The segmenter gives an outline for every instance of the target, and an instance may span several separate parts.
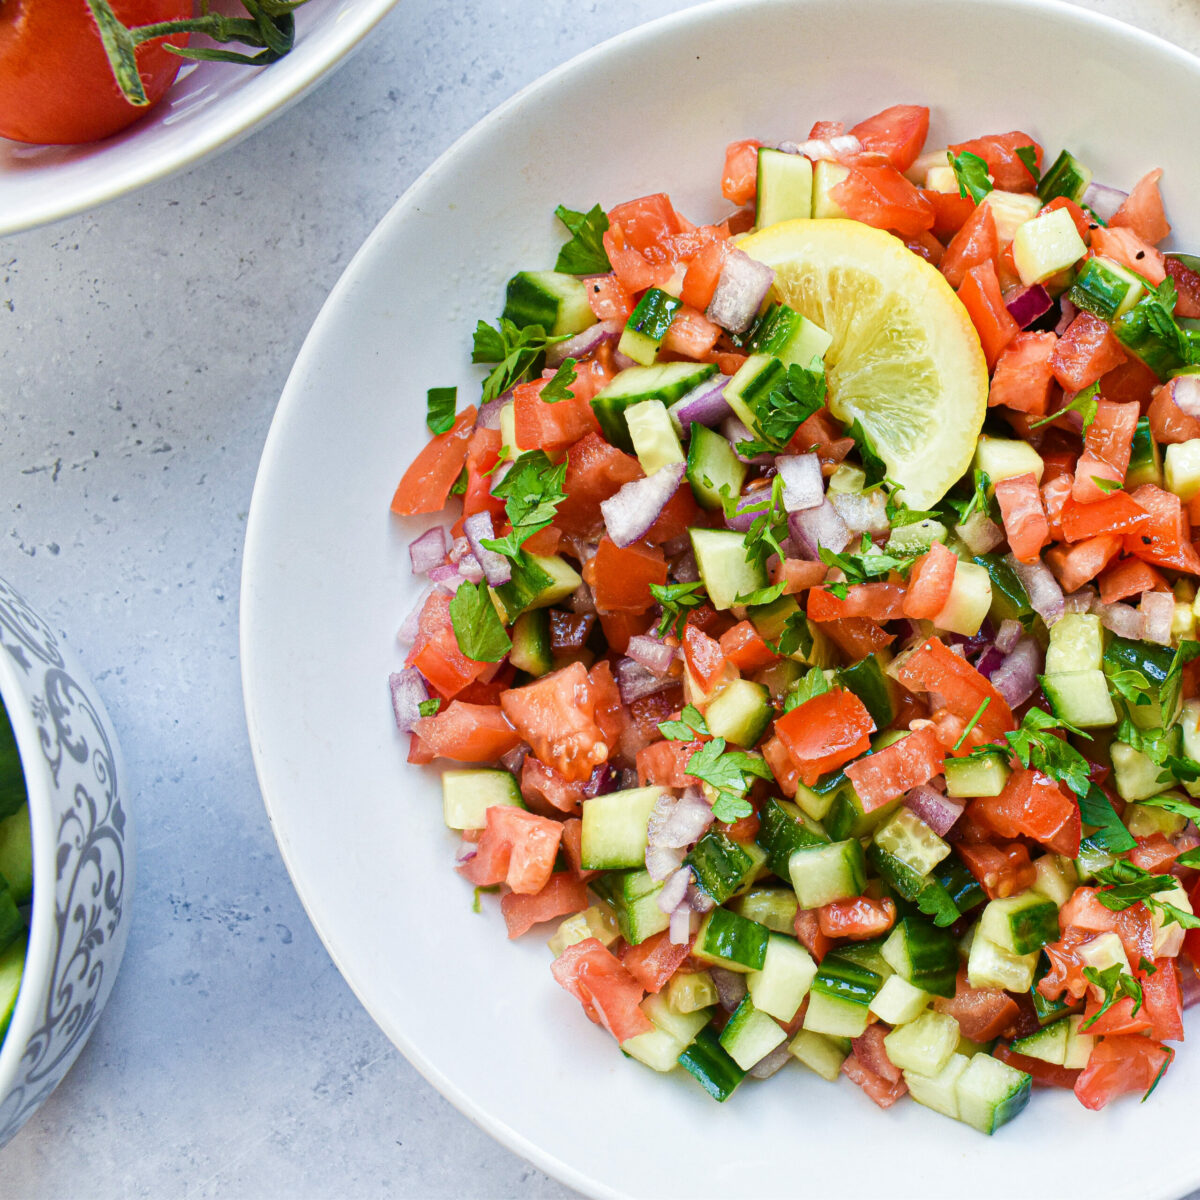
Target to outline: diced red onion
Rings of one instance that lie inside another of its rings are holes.
[[[746,996],[748,988],[744,974],[729,971],[718,967],[711,967],[709,972],[717,989],[719,1003],[726,1012],[733,1012]]]
[[[715,903],[711,896],[694,882],[689,884],[687,896],[688,903],[694,912],[704,913],[710,911],[715,907]]]
[[[819,548],[825,548],[835,553],[842,552],[851,541],[851,533],[845,522],[826,497],[820,506],[789,514],[788,522],[791,539],[801,557],[814,561],[819,559]]]
[[[596,614],[596,609],[590,588],[584,583],[568,596],[565,602],[565,606],[576,614]]]
[[[513,399],[511,390],[492,400],[482,405],[476,418],[476,428],[496,430],[500,429],[500,414],[505,405]]]
[[[462,580],[457,567],[452,564],[444,564],[430,570],[427,575],[431,582],[445,585],[449,590],[454,591]]]
[[[452,563],[457,564],[464,555],[471,553],[470,544],[464,536],[458,536],[453,539],[447,555]]]
[[[612,359],[614,367],[619,371],[625,370],[635,366],[641,365],[637,361],[625,354],[618,349],[613,351]]]
[[[700,578],[697,561],[690,545],[687,549],[669,562],[669,575],[672,580],[679,583],[698,582]]]
[[[530,750],[528,745],[521,743],[500,757],[500,761],[504,768],[515,776],[519,775]]]
[[[676,653],[675,648],[650,635],[643,634],[631,636],[626,651],[627,656],[654,674],[661,676],[667,675]]]
[[[617,790],[618,775],[608,763],[602,763],[594,768],[591,775],[583,788],[584,797],[593,798],[599,795],[605,795]]]
[[[724,395],[724,390],[731,377],[718,373],[687,393],[668,410],[679,436],[687,436],[690,424],[699,424],[713,429],[731,415],[732,410]]]
[[[760,488],[744,493],[739,499],[733,513],[724,518],[726,527],[739,532],[748,531],[755,519],[761,516],[770,497],[769,489]]]
[[[1064,612],[1069,613],[1087,613],[1093,611],[1097,598],[1097,593],[1095,589],[1086,585],[1076,591],[1064,597]]]
[[[740,333],[749,328],[772,285],[775,273],[771,268],[757,261],[738,248],[732,248],[726,256],[714,293],[706,311],[709,320],[731,333]]]
[[[411,645],[415,640],[419,631],[420,616],[429,597],[436,588],[430,586],[424,590],[414,606],[404,619],[397,633],[397,641],[402,645]]]
[[[966,802],[945,795],[926,785],[920,785],[913,788],[906,794],[903,803],[939,836],[943,836],[955,823],[962,814]]]
[[[1200,1002],[1200,974],[1187,959],[1181,956],[1179,962],[1180,987],[1183,1008],[1187,1009]]]
[[[557,369],[568,357],[578,360],[592,353],[604,343],[619,340],[623,327],[621,322],[614,319],[596,323],[562,342],[556,343],[546,349],[546,366]]]
[[[852,134],[840,134],[828,139],[809,139],[800,143],[788,141],[780,143],[778,147],[782,152],[792,154],[802,154],[811,160],[842,161],[855,157],[862,152],[863,146],[860,140]]]
[[[639,663],[630,658],[622,658],[616,664],[616,678],[622,701],[628,705],[636,700],[662,691],[673,685],[675,681],[652,673]]]
[[[463,841],[459,847],[455,857],[455,866],[461,866],[473,859],[478,854],[478,845],[474,843]]]
[[[754,440],[755,436],[751,430],[735,415],[730,415],[721,424],[721,432],[729,442],[739,460],[744,463],[761,466],[768,466],[772,464],[774,458],[769,454],[762,454],[751,457],[747,457],[741,453],[738,447],[741,443]]]
[[[1171,629],[1174,613],[1174,597],[1170,592],[1147,591],[1142,594],[1140,608],[1143,624],[1141,636],[1143,640],[1162,645],[1169,645],[1171,640]]]
[[[1008,619],[1004,619],[1001,624],[994,639],[996,648],[1003,654],[1007,654],[1011,652],[1024,633],[1023,627],[1019,621]]]
[[[1171,380],[1165,385],[1169,390],[1170,397],[1179,409],[1190,417],[1200,418],[1200,375],[1180,375]]]
[[[690,908],[685,904],[677,908],[671,915],[668,929],[670,942],[674,945],[686,945],[691,938],[694,915]]]
[[[1000,667],[993,672],[990,678],[991,683],[1004,698],[1011,708],[1015,708],[1030,698],[1038,688],[1037,676],[1042,664],[1041,651],[1033,637],[1024,636],[1006,657]]]
[[[509,582],[512,576],[512,563],[507,557],[483,546],[483,540],[496,538],[491,513],[485,510],[466,517],[463,522],[463,531],[470,544],[472,552],[489,584],[494,587]]]
[[[806,510],[819,506],[824,498],[825,490],[819,457],[815,454],[778,456],[774,461],[777,472],[783,480],[783,507],[789,512]]]
[[[596,619],[593,614],[574,614],[551,609],[549,621],[551,649],[556,654],[580,650],[584,647],[592,632]]]
[[[644,856],[645,868],[650,877],[657,882],[665,880],[679,870],[687,853],[686,849],[669,847],[658,845],[648,845]],[[660,892],[659,903],[663,907]],[[674,911],[664,907],[662,911]]]
[[[996,646],[988,646],[975,661],[975,667],[984,677],[990,679],[994,672],[999,669],[1004,660],[1005,656]]]
[[[472,583],[478,583],[484,579],[485,575],[481,566],[473,554],[469,551],[462,556],[457,564],[457,569],[462,578]]]
[[[448,549],[445,529],[439,525],[424,532],[410,543],[409,550],[412,569],[415,574],[426,575],[432,570],[444,564]]]
[[[1053,302],[1049,294],[1041,284],[1035,284],[1023,289],[1012,297],[1006,304],[1009,313],[1021,329],[1026,329],[1050,311],[1053,306]]]
[[[666,505],[676,493],[684,476],[685,464],[680,462],[663,466],[649,476],[626,483],[610,498],[601,502],[600,507],[608,534],[615,545],[623,548],[642,538],[653,525]]]
[[[1143,618],[1141,613],[1129,605],[1117,602],[1104,604],[1097,601],[1095,611],[1100,615],[1101,624],[1117,636],[1132,640],[1140,640],[1143,624]]]
[[[764,1080],[769,1078],[779,1071],[791,1060],[792,1056],[788,1047],[788,1042],[786,1038],[781,1044],[773,1049],[749,1069],[748,1074],[755,1079]]]
[[[1108,222],[1128,197],[1128,193],[1116,188],[1092,181],[1084,191],[1081,202],[1083,206],[1090,209],[1104,221]]]
[[[636,770],[629,768],[622,768],[619,774],[617,786],[614,790],[618,791],[631,789],[639,786],[639,780]]]
[[[685,902],[688,885],[692,881],[693,873],[690,867],[678,867],[666,880],[662,889],[656,898],[656,903],[661,911],[665,913],[672,913]]]
[[[1003,530],[981,511],[977,510],[970,515],[966,521],[955,526],[955,531],[972,554],[987,554],[1004,540]]]
[[[1070,325],[1078,314],[1078,309],[1069,299],[1064,296],[1059,301],[1061,315],[1053,331],[1059,337],[1063,336]]]
[[[666,792],[661,795],[651,813],[648,824],[648,844],[672,848],[685,848],[696,842],[715,820],[710,805],[705,801],[697,788],[690,787],[678,798]]]
[[[429,698],[428,688],[423,678],[415,668],[405,668],[389,675],[389,685],[396,724],[399,731],[403,733],[411,732],[415,721],[420,718],[419,704]]]
[[[1029,597],[1031,606],[1041,617],[1048,628],[1061,618],[1064,612],[1064,599],[1062,590],[1052,572],[1040,561],[1031,564],[1023,563],[1010,554],[1007,561],[1024,586]]]
[[[829,500],[850,531],[857,535],[866,532],[876,536],[888,533],[890,528],[886,510],[886,497],[879,488],[869,492],[829,493]]]

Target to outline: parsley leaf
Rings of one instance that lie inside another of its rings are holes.
[[[1095,383],[1076,394],[1071,401],[1060,409],[1037,421],[1029,422],[1029,429],[1039,428],[1072,411],[1079,413],[1083,420],[1083,433],[1086,434],[1098,411],[1098,403],[1099,383]]]
[[[821,668],[813,667],[806,674],[792,689],[785,698],[784,705],[784,713],[788,712],[816,696],[829,692],[831,688],[825,673]]]
[[[932,510],[916,510],[910,509],[900,500],[893,495],[889,493],[886,502],[886,514],[889,524],[893,528],[905,526],[929,520],[938,520],[940,516],[939,512]]]
[[[1094,783],[1079,800],[1082,823],[1095,829],[1086,839],[1093,848],[1101,852],[1115,854],[1132,849],[1137,845],[1136,840],[1121,821],[1104,792]]]
[[[1123,481],[1100,476],[1093,475],[1091,478],[1093,482],[1101,492],[1107,495],[1123,488]]]
[[[662,607],[662,617],[657,631],[659,637],[664,637],[669,629],[674,628],[675,636],[681,638],[688,610],[706,602],[707,597],[703,590],[703,582],[661,584],[649,584],[651,594]]]
[[[1025,145],[1015,148],[1015,153],[1031,175],[1035,183],[1040,182],[1040,172],[1038,166],[1037,149],[1032,145]]]
[[[1100,1009],[1089,1019],[1080,1026],[1080,1031],[1086,1031],[1123,997],[1129,997],[1133,1002],[1130,1015],[1136,1015],[1143,1002],[1143,993],[1139,981],[1127,972],[1119,962],[1102,971],[1094,967],[1084,967],[1083,976],[1091,983],[1102,989],[1105,997]]]
[[[989,180],[987,163],[983,158],[968,151],[958,155],[950,154],[949,161],[958,182],[960,196],[964,198],[970,197],[978,205],[993,188],[993,183]]]
[[[561,364],[552,378],[548,381],[539,394],[539,398],[546,403],[555,403],[562,400],[574,398],[574,392],[570,390],[570,385],[578,378],[575,369],[576,359],[568,357]]]
[[[986,710],[990,703],[990,697],[985,697],[974,714],[964,728],[953,748],[954,751],[959,750],[968,736],[978,723]]]
[[[987,473],[977,468],[972,475],[973,491],[968,501],[948,499],[945,504],[958,515],[958,524],[964,524],[975,511],[979,511],[993,521],[999,516],[995,500],[988,495],[991,484],[990,478]]]
[[[450,490],[450,495],[464,495],[467,489],[468,477],[468,473],[465,466],[463,467]]]
[[[859,419],[855,418],[847,430],[847,435],[855,441],[868,487],[882,483],[887,477],[886,465],[878,453],[870,436],[863,427]]]
[[[1155,898],[1158,893],[1175,891],[1179,886],[1179,880],[1174,875],[1155,875],[1125,860],[1117,860],[1110,866],[1096,871],[1096,877],[1105,887],[1096,892],[1096,899],[1112,911],[1122,911],[1140,902],[1163,916],[1163,925],[1175,923],[1186,929],[1200,928],[1200,918],[1184,911],[1172,904]]]
[[[1181,690],[1183,666],[1200,655],[1200,642],[1189,639],[1183,639],[1176,650],[1160,689],[1163,723],[1168,726],[1177,719]]]
[[[1142,1103],[1149,1099],[1161,1080],[1167,1069],[1173,1061],[1175,1054],[1174,1047],[1163,1046],[1162,1049],[1166,1051],[1166,1056],[1160,1068],[1150,1086],[1144,1094],[1141,1100]]]
[[[1175,861],[1177,865],[1195,869],[1200,867],[1200,848],[1195,848],[1179,855]]]
[[[683,708],[680,721],[666,721],[658,723],[658,729],[666,739],[676,741],[693,741],[698,734],[708,735],[709,731],[703,715],[690,703]]]
[[[1018,730],[1004,734],[1005,738],[1023,766],[1038,770],[1058,782],[1063,782],[1078,796],[1085,796],[1091,786],[1090,765],[1085,757],[1066,741],[1051,732],[1059,729],[1090,739],[1090,735],[1072,725],[1037,708],[1032,708],[1027,711]]]
[[[501,622],[485,585],[462,582],[449,604],[449,614],[459,649],[464,656],[476,662],[498,662],[511,650],[512,644]]]
[[[494,486],[491,495],[505,500],[506,513],[512,528],[504,538],[482,540],[483,547],[515,559],[523,542],[553,521],[558,506],[566,496],[563,489],[567,463],[553,464],[541,449],[522,453],[499,483]]]
[[[726,752],[726,741],[722,738],[716,737],[690,756],[685,767],[686,772],[706,782],[719,793],[712,809],[716,819],[727,822],[734,821],[754,811],[746,796],[753,781],[746,776],[757,776],[771,781],[773,776],[765,761],[740,750]]]
[[[441,702],[439,698],[434,697],[421,701],[418,705],[418,709],[420,717],[427,717],[436,715],[440,708]]]
[[[473,340],[472,363],[498,363],[483,381],[483,401],[491,401],[525,378],[539,361],[547,346],[565,340],[565,336],[548,336],[541,325],[530,325],[519,329],[511,320],[501,317],[495,329],[481,319],[477,324]]]
[[[818,549],[820,560],[828,566],[840,568],[846,576],[845,583],[856,584],[887,577],[894,570],[904,575],[916,561],[917,556],[895,556],[883,551],[872,551],[870,536],[864,533],[860,545],[860,554],[834,553],[823,546]],[[831,592],[836,585],[827,585]],[[845,599],[844,594],[838,598]]]
[[[1182,816],[1195,822],[1200,822],[1200,807],[1186,801],[1179,797],[1168,794],[1164,794],[1148,798],[1138,802],[1145,806],[1159,809]]]
[[[1151,683],[1142,672],[1134,669],[1124,669],[1119,671],[1115,671],[1108,675],[1109,685],[1134,706],[1150,704]]]
[[[1159,777],[1159,783],[1200,781],[1200,765],[1189,758],[1179,756],[1175,752],[1174,730],[1161,728],[1146,730],[1139,729],[1127,717],[1118,724],[1116,738],[1128,744],[1165,770]]]
[[[826,393],[826,378],[823,366],[819,363],[814,367],[804,367],[798,364],[789,364],[785,380],[754,405],[754,423],[758,438],[750,441],[739,442],[736,449],[747,458],[760,454],[778,454],[784,450],[801,424],[824,406]]]
[[[448,431],[454,423],[457,400],[457,387],[436,387],[427,390],[427,425],[433,435],[439,435]]]
[[[787,618],[777,643],[772,647],[779,655],[788,657],[800,652],[806,658],[811,654],[813,646],[813,636],[806,616],[803,611],[797,610]]]
[[[760,492],[761,497],[750,504],[745,504],[742,497],[732,498],[723,489],[722,498],[726,516],[731,516],[735,513],[757,513],[744,537],[746,548],[746,561],[762,568],[772,553],[784,558],[783,542],[788,536],[787,514],[783,501],[783,477],[777,474],[772,480],[771,487]]]
[[[769,604],[778,599],[783,593],[785,584],[781,582],[735,597],[735,604],[753,606]]]
[[[555,208],[555,214],[573,236],[561,247],[555,266],[555,271],[578,275],[604,274],[612,271],[612,266],[603,244],[603,235],[609,228],[609,221],[603,209],[597,204],[587,213],[573,211],[560,204]]]
[[[936,927],[945,928],[959,920],[962,914],[947,891],[944,886],[923,886],[917,896],[916,904],[920,911],[933,918]]]

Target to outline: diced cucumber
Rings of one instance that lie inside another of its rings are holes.
[[[663,884],[655,880],[643,869],[622,872],[611,879],[611,897],[621,935],[630,945],[637,945],[668,927],[670,915],[662,911],[657,902]]]
[[[839,684],[852,692],[861,700],[879,729],[886,729],[896,719],[891,690],[877,655],[868,655],[857,662],[838,671],[837,676]]]
[[[892,1025],[902,1025],[915,1020],[933,999],[931,994],[915,986],[897,974],[892,974],[884,982],[879,992],[870,1003],[870,1010],[883,1021]]]
[[[730,902],[730,908],[741,916],[765,926],[771,931],[788,934],[792,933],[799,905],[794,893],[789,888],[754,888]]]
[[[582,912],[570,915],[563,920],[554,934],[548,941],[548,945],[556,958],[569,946],[594,937],[607,947],[615,941],[620,934],[614,911],[608,903],[602,902],[591,906]]]
[[[745,1076],[745,1071],[737,1065],[721,1045],[715,1032],[711,1027],[706,1027],[699,1032],[691,1045],[680,1054],[678,1061],[719,1103],[728,1098]]]
[[[893,975],[894,971],[882,953],[886,938],[880,937],[871,940],[848,942],[838,947],[836,952],[839,958],[865,967],[885,980]]]
[[[1029,1075],[986,1055],[981,1054],[973,1057],[957,1080],[956,1091],[959,1119],[988,1135],[1018,1115],[1029,1102],[1033,1082]]]
[[[960,912],[964,914],[981,905],[986,898],[983,889],[976,878],[957,855],[952,854],[933,871],[931,878],[940,885]]]
[[[765,959],[762,969],[750,973],[747,979],[749,997],[759,1011],[784,1022],[791,1022],[808,992],[817,971],[817,965],[804,947],[793,938],[772,932],[768,939]]]
[[[765,960],[769,932],[766,927],[723,908],[716,908],[707,915],[702,923],[693,946],[692,955],[699,960],[734,972],[747,973],[761,969]]]
[[[1042,205],[1041,201],[1036,195],[1009,192],[999,189],[993,189],[980,202],[988,205],[995,221],[999,245],[1002,248],[1013,240],[1017,229],[1024,223],[1037,217]]]
[[[748,1070],[785,1040],[788,1035],[771,1017],[757,1009],[751,997],[747,995],[730,1018],[719,1037],[720,1043],[734,1061],[744,1070]]]
[[[803,783],[797,782],[796,794],[794,798],[797,805],[807,816],[818,822],[824,821],[836,797],[836,792],[819,793],[807,787]]]
[[[10,1023],[17,1001],[23,974],[28,944],[28,935],[23,930],[0,954],[0,1041],[2,1041]]]
[[[967,963],[968,979],[970,986],[978,988],[997,988],[1018,992],[1029,992],[1038,960],[1038,952],[1019,955],[1003,949],[979,933],[977,928],[970,947]]]
[[[852,898],[861,894],[866,882],[866,869],[862,845],[854,838],[824,845],[802,846],[793,851],[788,861],[788,872],[801,907],[806,909],[817,908],[836,900]]]
[[[1068,1046],[1069,1018],[1063,1018],[1049,1024],[1029,1035],[1012,1041],[1011,1048],[1014,1052],[1059,1066],[1064,1064]]]
[[[706,707],[704,715],[713,736],[725,738],[726,742],[748,749],[753,748],[762,736],[775,713],[768,689],[761,684],[744,679],[734,679],[729,682]]]
[[[757,161],[756,226],[763,228],[781,221],[812,217],[813,172],[811,161],[803,155],[786,153],[767,147],[759,147]]]
[[[659,787],[645,787],[611,793],[583,800],[582,809],[581,856],[583,869],[602,870],[640,867],[644,864],[648,838],[648,825],[650,814],[665,790]]]
[[[864,811],[861,799],[850,783],[843,775],[841,785],[834,789],[833,799],[822,821],[828,833],[835,839],[858,838],[867,837],[893,813],[902,803],[903,795],[899,794],[881,806],[869,812]],[[819,783],[816,791],[821,791]]]
[[[1098,615],[1089,613],[1066,613],[1049,630],[1050,641],[1045,658],[1045,670],[1048,675],[1101,669],[1104,646],[1104,630]]]
[[[831,1082],[836,1081],[840,1074],[842,1064],[849,1055],[849,1043],[846,1039],[834,1038],[802,1028],[789,1044],[789,1051],[797,1060],[823,1078]]]
[[[1122,741],[1113,741],[1110,746],[1110,755],[1113,767],[1115,788],[1122,799],[1128,802],[1144,800],[1162,793],[1174,781],[1169,777],[1164,781],[1159,778],[1164,775],[1164,768],[1152,761],[1148,756]]]
[[[793,851],[808,846],[829,845],[829,838],[818,824],[791,802],[771,798],[766,801],[759,813],[760,826],[756,839],[767,855],[767,864],[773,873],[783,879],[789,879],[789,860]]]
[[[651,287],[646,290],[628,319],[618,344],[618,351],[643,366],[648,367],[655,363],[662,342],[666,336],[675,315],[682,306],[682,300],[656,287]]]
[[[1108,640],[1104,651],[1103,668],[1108,675],[1129,670],[1137,671],[1144,675],[1153,688],[1159,688],[1165,680],[1174,654],[1170,649],[1145,642],[1112,636]]]
[[[947,914],[938,916],[936,923],[943,926],[953,923],[960,914],[950,894],[938,879],[930,875],[920,875],[910,867],[881,849],[878,844],[873,843],[868,847],[867,856],[869,861],[889,888],[904,900],[927,910]]]
[[[702,425],[691,424],[687,459],[686,475],[697,503],[706,510],[722,509],[722,490],[732,497],[739,496],[748,468],[737,456],[729,442],[724,436]]]
[[[955,994],[955,978],[958,962],[957,945],[949,933],[918,917],[908,915],[896,924],[883,946],[883,957],[897,973],[911,984],[935,995],[951,997]]]
[[[1200,439],[1193,439],[1185,442],[1167,445],[1164,470],[1166,488],[1177,495],[1185,505],[1200,492]]]
[[[747,616],[761,637],[768,641],[777,642],[784,631],[788,620],[801,609],[793,595],[782,595],[767,604],[748,606]]]
[[[689,534],[699,573],[714,608],[727,609],[733,607],[739,596],[747,595],[766,586],[767,576],[764,568],[746,561],[746,544],[743,534],[730,530],[691,528]]]
[[[733,841],[717,829],[711,829],[700,838],[683,862],[692,868],[698,887],[709,895],[716,904],[721,904],[752,882],[766,858],[765,854],[757,845]]]
[[[823,358],[833,338],[813,321],[784,304],[771,303],[755,325],[747,341],[747,349],[752,352],[773,355],[785,365],[798,365],[809,367],[813,360]]]
[[[635,366],[619,372],[590,402],[606,440],[630,454],[633,450],[624,414],[627,408],[647,400],[659,400],[667,407],[717,372],[716,364],[674,362],[652,366]]]
[[[944,606],[933,619],[935,628],[970,637],[978,633],[993,603],[991,577],[985,568],[973,562],[960,559],[956,566],[950,593]]]
[[[812,217],[817,219],[844,218],[848,216],[833,197],[832,190],[848,177],[849,168],[837,162],[821,159],[814,164]]]
[[[761,436],[757,415],[758,408],[768,395],[786,381],[787,369],[780,359],[771,354],[751,354],[726,386],[724,396],[736,414],[751,431]]]
[[[454,769],[443,772],[442,779],[444,821],[449,828],[457,830],[482,829],[486,824],[486,810],[493,806],[508,806],[525,807],[517,781],[509,771],[496,769]]]
[[[872,839],[879,848],[904,864],[920,876],[928,875],[935,866],[950,854],[950,846],[910,809],[901,806],[887,822],[875,831]]]
[[[620,1043],[623,1051],[659,1072],[668,1072],[676,1067],[680,1055],[707,1024],[712,1014],[711,1008],[682,1014],[671,1008],[666,997],[661,994],[651,994],[646,997],[639,1006],[655,1027],[651,1030]]]
[[[646,400],[625,409],[625,418],[635,453],[644,472],[649,476],[662,467],[686,461],[683,450],[663,402],[656,400]]]
[[[1074,156],[1064,149],[1042,176],[1037,189],[1040,200],[1044,205],[1058,197],[1063,196],[1078,204],[1082,199],[1092,179],[1092,171],[1078,161]]]
[[[1111,259],[1097,256],[1085,261],[1066,297],[1080,309],[1089,312],[1110,324],[1132,308],[1145,292],[1145,284],[1139,277]]]
[[[1179,923],[1173,920],[1168,921],[1169,914],[1157,906],[1151,912],[1151,920],[1153,932],[1151,958],[1175,957],[1181,952],[1185,930]],[[1162,904],[1169,904],[1185,913],[1192,914],[1193,910],[1187,893],[1181,884],[1177,882],[1172,888],[1156,894],[1156,899]]]
[[[675,1012],[685,1014],[706,1010],[719,1001],[719,993],[709,971],[677,972],[668,981],[665,993],[668,1003]]]
[[[1187,818],[1183,815],[1141,803],[1131,803],[1126,806],[1122,819],[1130,833],[1137,838],[1143,838],[1161,834],[1169,839],[1181,833],[1187,824]]]
[[[491,590],[492,598],[498,602],[508,623],[513,623],[520,614],[531,609],[553,606],[577,590],[582,585],[582,577],[559,555],[541,556],[522,551],[513,563],[511,580]]]
[[[1002,792],[1010,774],[1009,768],[995,757],[990,755],[984,759],[960,758],[947,758],[944,767],[947,795],[958,798],[965,798],[998,796]]]
[[[26,802],[16,811],[0,820],[0,877],[6,880],[13,898],[17,904],[24,904],[30,900],[33,888],[31,829],[29,810]]]
[[[1086,1066],[1095,1044],[1095,1037],[1082,1031],[1081,1027],[1086,1019],[1081,1015],[1072,1015],[1067,1018],[1068,1030],[1068,1040],[1063,1065],[1068,1069],[1082,1069]]]
[[[803,1025],[804,1029],[837,1037],[859,1037],[865,1029],[870,1016],[869,1005],[884,983],[880,975],[833,952],[826,956],[812,982]]]
[[[1010,897],[992,900],[985,906],[980,921],[978,933],[1013,955],[1025,955],[1041,949],[1047,942],[1055,941],[1059,938],[1058,908],[1054,901],[1031,890]]]
[[[538,272],[520,272],[507,283],[505,308],[501,316],[519,327],[539,325],[551,336],[577,334],[597,322],[588,301],[586,285],[575,276],[552,271]]]
[[[1032,473],[1040,484],[1044,469],[1044,462],[1035,449],[1025,441],[981,435],[977,443],[974,466],[987,474],[992,486],[1004,479]]]
[[[1049,898],[1060,909],[1070,898],[1079,883],[1078,873],[1072,860],[1055,854],[1046,854],[1037,859],[1033,864],[1037,873],[1037,878],[1030,890]]]
[[[923,520],[896,527],[890,533],[886,547],[889,552],[899,555],[919,555],[928,551],[935,542],[945,543],[949,537],[946,525],[930,517]]]
[[[509,655],[510,662],[519,669],[537,678],[553,669],[554,662],[550,631],[550,617],[548,608],[534,608],[521,614],[514,623],[511,631],[512,649]]]
[[[1044,691],[1056,716],[1069,723],[1083,729],[1099,728],[1117,724],[1118,716],[1109,693],[1105,675],[1100,669],[1044,675],[1041,679]]]
[[[1112,855],[1098,849],[1090,843],[1089,839],[1084,839],[1081,844],[1081,850],[1075,861],[1075,866],[1082,882],[1087,882],[1094,879],[1097,871],[1112,866],[1114,859]]]
[[[1151,432],[1148,417],[1140,417],[1135,428],[1129,463],[1125,478],[1126,487],[1131,490],[1146,483],[1162,486],[1164,481],[1161,451]]]
[[[1035,615],[1025,588],[1015,573],[1011,564],[1005,557],[997,554],[986,554],[973,557],[973,561],[982,566],[988,571],[992,587],[992,604],[991,615],[997,625],[1006,619],[1023,621]]]
[[[944,1068],[956,1051],[960,1035],[958,1023],[952,1015],[926,1010],[911,1022],[897,1027],[884,1037],[884,1045],[888,1057],[895,1066],[905,1071],[913,1071],[927,1077],[936,1077]]]
[[[922,1105],[953,1119],[958,1119],[957,1084],[971,1060],[965,1054],[954,1053],[939,1073],[932,1078],[908,1071],[904,1072],[904,1078],[913,1099]]]

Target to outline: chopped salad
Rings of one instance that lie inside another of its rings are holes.
[[[1156,247],[1169,235],[1156,168],[1120,193],[1066,149],[1050,162],[1035,137],[1013,130],[926,150],[930,110],[901,104],[852,126],[821,120],[801,143],[729,145],[719,189],[731,208],[717,223],[694,225],[661,193],[590,211],[555,210],[569,235],[552,270],[522,270],[509,281],[499,322],[477,324],[471,360],[487,367],[480,400],[459,409],[455,387],[428,390],[429,440],[403,475],[390,508],[404,517],[453,511],[410,543],[413,569],[429,586],[399,632],[407,664],[390,678],[393,709],[413,763],[452,762],[442,776],[445,824],[461,836],[456,869],[479,892],[496,892],[509,935],[549,934],[552,977],[634,1058],[661,1073],[681,1067],[717,1100],[797,1062],[830,1082],[844,1075],[884,1109],[904,1096],[989,1134],[1023,1110],[1034,1086],[1070,1089],[1088,1109],[1154,1090],[1184,1036],[1182,1011],[1200,992],[1200,640],[1200,598],[1200,263]]]

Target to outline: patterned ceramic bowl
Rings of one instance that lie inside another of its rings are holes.
[[[134,864],[132,831],[128,821],[124,766],[109,717],[75,657],[17,591],[0,577],[0,695],[14,731],[25,774],[32,828],[34,887],[29,945],[23,981],[11,1024],[0,1051],[0,1147],[9,1141],[66,1074],[87,1040],[112,988],[127,939]]]

